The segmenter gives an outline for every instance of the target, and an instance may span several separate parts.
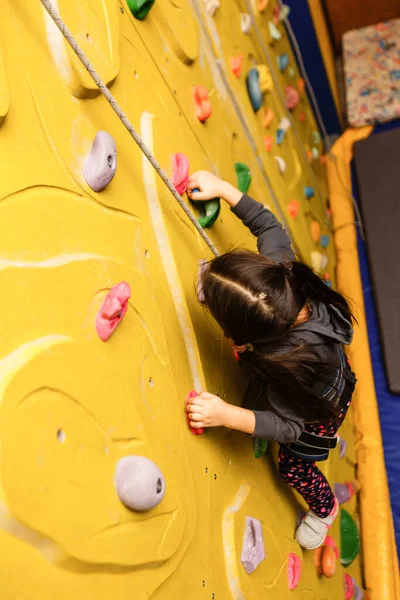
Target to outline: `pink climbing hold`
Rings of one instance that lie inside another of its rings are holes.
[[[285,101],[286,105],[289,110],[293,110],[296,108],[300,101],[300,96],[298,90],[292,86],[286,86],[285,91]]]
[[[198,396],[198,393],[195,391],[190,391],[187,396],[186,398],[185,409],[185,414],[188,425],[191,432],[195,435],[200,435],[204,433],[204,428],[195,429],[190,425],[190,421],[189,416],[187,410],[188,401],[190,398],[194,398]]]
[[[244,58],[242,54],[239,54],[230,58],[230,67],[233,74],[236,78],[239,78],[241,74],[242,70],[243,62]]]
[[[344,588],[345,600],[352,600],[352,599],[354,595],[354,586],[352,577],[349,574],[345,573],[344,576]]]
[[[288,586],[291,591],[297,588],[301,575],[301,559],[294,553],[289,553],[288,560]]]
[[[172,164],[173,168],[172,181],[176,189],[180,195],[184,194],[187,188],[188,183],[189,171],[189,162],[187,157],[182,153],[177,153],[172,156]]]
[[[112,287],[105,297],[97,314],[95,324],[96,330],[99,336],[102,341],[107,341],[124,316],[127,311],[128,305],[128,301],[131,295],[131,289],[128,283],[124,282],[120,282]]]

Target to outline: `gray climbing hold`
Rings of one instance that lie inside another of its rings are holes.
[[[91,147],[90,151],[83,164],[83,173],[86,181],[93,191],[98,192],[102,190],[110,183],[114,176],[116,171],[117,161],[116,146],[113,137],[105,131],[99,131],[96,135]]]
[[[261,522],[257,519],[246,516],[245,519],[245,531],[241,555],[241,561],[243,566],[248,574],[252,573],[265,558],[266,557]]]
[[[136,511],[146,511],[158,505],[164,497],[165,491],[165,480],[160,470],[154,462],[146,457],[133,455],[124,457],[119,460],[116,466],[114,482],[117,493],[120,500],[126,507]]]
[[[345,457],[347,449],[347,442],[345,439],[341,438],[339,438],[338,446],[339,448],[339,453],[340,459],[343,459]]]

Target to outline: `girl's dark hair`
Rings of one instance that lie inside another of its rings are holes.
[[[308,266],[300,262],[274,263],[264,256],[253,252],[241,250],[228,252],[204,265],[202,270],[201,285],[204,302],[227,336],[237,345],[250,344],[251,351],[245,351],[240,355],[244,365],[251,375],[264,382],[291,402],[307,420],[324,420],[337,414],[337,407],[320,399],[311,389],[316,378],[323,382],[330,367],[330,377],[325,382],[332,385],[332,365],[323,365],[315,347],[305,342],[293,340],[289,334],[293,331],[301,309],[313,303],[335,306],[350,323],[354,319],[348,303],[342,295],[329,288],[321,278]]]

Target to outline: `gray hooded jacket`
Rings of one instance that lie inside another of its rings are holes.
[[[296,410],[289,401],[260,381],[251,380],[248,386],[242,403],[243,407],[253,410],[256,420],[255,430],[252,436],[284,443],[296,441],[305,428],[304,418],[296,414]],[[312,312],[309,320],[297,326],[291,337],[293,342],[302,340],[315,346],[322,361],[332,365],[332,384],[340,367],[340,346],[351,344],[353,333],[352,325],[335,306],[320,303],[312,305]],[[295,256],[290,244],[290,241],[282,226],[273,214],[261,204],[244,194],[238,204],[230,209],[249,229],[257,238],[258,251],[276,263],[284,260],[295,261]],[[321,381],[318,386],[322,393]],[[317,387],[313,392],[318,394]]]

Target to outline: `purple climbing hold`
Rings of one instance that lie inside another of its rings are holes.
[[[364,592],[358,585],[353,577],[352,579],[353,583],[353,590],[354,588],[353,596],[353,600],[363,600],[364,598]]]
[[[261,522],[257,519],[245,516],[245,531],[242,548],[241,559],[242,564],[248,574],[252,573],[265,558],[265,550]]]
[[[339,453],[340,459],[343,459],[345,457],[347,449],[347,443],[345,439],[341,438],[339,438],[338,446],[339,448]]]
[[[98,192],[102,190],[110,183],[114,176],[116,171],[117,161],[116,146],[113,137],[105,131],[99,131],[96,135],[91,147],[90,151],[83,164],[83,173],[86,181],[93,191]]]
[[[352,484],[348,482],[344,483],[334,483],[334,494],[338,500],[339,504],[343,504],[347,502],[354,494],[354,488]]]
[[[128,508],[135,511],[146,511],[158,505],[164,497],[165,491],[165,480],[159,468],[153,461],[146,457],[137,455],[132,455],[121,458],[117,463],[115,473],[115,487],[120,501]]]

